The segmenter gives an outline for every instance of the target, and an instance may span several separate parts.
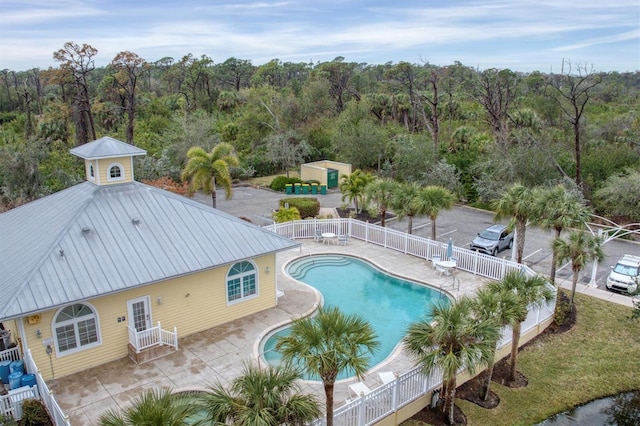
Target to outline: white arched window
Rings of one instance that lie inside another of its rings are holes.
[[[256,267],[250,262],[244,261],[235,264],[231,267],[227,275],[226,284],[227,282],[227,302],[236,302],[257,295]]]
[[[122,165],[118,163],[114,163],[110,165],[109,166],[107,170],[107,180],[110,181],[116,181],[123,180],[124,178],[124,169]]]
[[[54,317],[54,333],[56,353],[61,355],[74,352],[91,347],[95,346],[100,344],[100,335],[98,327],[98,320],[94,309],[89,304],[74,304],[61,309]]]

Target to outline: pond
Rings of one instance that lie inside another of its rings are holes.
[[[617,396],[598,399],[585,404],[563,413],[558,414],[535,426],[539,426],[598,425],[616,425],[623,426],[640,424],[640,392],[631,392],[621,394]]]

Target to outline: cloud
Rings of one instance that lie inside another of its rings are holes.
[[[544,58],[575,50],[589,62],[591,56],[603,59],[604,52],[593,50],[604,43],[621,48],[638,37],[639,8],[636,0],[610,0],[605,4],[600,0],[541,0],[534,2],[503,0],[432,1],[408,0],[392,4],[376,0],[334,0],[228,1],[224,3],[190,0],[177,4],[168,0],[126,2],[122,0],[90,0],[83,2],[72,0],[26,1],[13,8],[3,8],[0,0],[0,30],[3,42],[0,46],[0,59],[5,67],[30,67],[51,62],[52,53],[68,41],[90,44],[99,50],[96,62],[108,63],[119,51],[130,50],[151,61],[166,56],[178,58],[190,53],[198,56],[205,54],[220,62],[232,56],[252,60],[256,65],[277,57],[282,60],[329,60],[344,55],[348,60],[378,63],[402,60],[411,62],[426,58],[454,58],[462,62],[483,57],[501,59],[506,64],[537,59],[547,68]],[[607,59],[605,65],[627,69],[638,68],[638,51]]]

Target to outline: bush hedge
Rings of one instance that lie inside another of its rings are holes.
[[[287,184],[303,183],[302,180],[296,177],[276,176],[272,181],[269,186],[271,190],[284,192]]]
[[[289,198],[284,198],[279,201],[280,206],[284,207],[287,202],[290,208],[294,207],[298,209],[301,218],[315,217],[319,214],[320,208],[320,203],[317,198],[313,197],[287,197]]]

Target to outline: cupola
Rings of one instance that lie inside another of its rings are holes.
[[[97,185],[106,185],[126,183],[134,181],[133,164],[133,157],[146,155],[146,151],[126,143],[110,137],[103,137],[92,142],[71,149],[70,153],[79,157],[85,160],[85,168],[86,180]]]

